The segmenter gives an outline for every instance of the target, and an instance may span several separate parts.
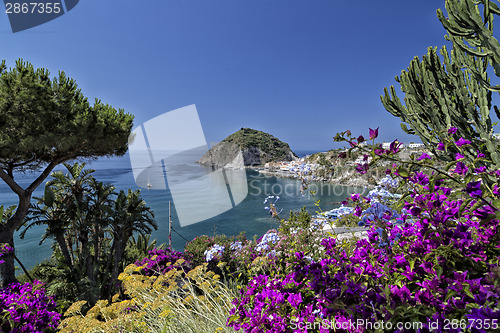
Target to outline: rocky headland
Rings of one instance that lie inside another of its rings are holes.
[[[283,161],[291,161],[298,160],[297,156],[290,148],[288,144],[267,133],[249,128],[242,128],[214,146],[197,162],[202,165],[207,166],[237,168],[235,167],[259,166],[268,162]]]

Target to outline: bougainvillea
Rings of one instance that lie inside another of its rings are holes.
[[[170,270],[174,268],[180,268],[180,266],[173,265],[180,259],[184,259],[183,253],[174,250],[170,248],[165,249],[155,249],[149,252],[149,256],[143,259],[142,261],[135,263],[135,265],[143,267],[142,272],[144,275],[149,276],[156,275],[156,276],[164,274]],[[188,267],[189,263],[183,260],[183,267]]]
[[[29,283],[22,284],[18,283],[14,283],[4,288],[0,289],[0,312],[1,310],[0,328],[2,332],[24,332],[28,333],[41,332],[46,332],[56,329],[61,319],[60,314],[55,311],[56,307],[53,297],[47,296],[42,283],[35,280],[33,284]]]
[[[406,186],[406,194],[401,200],[401,215],[395,209],[365,198],[351,198],[357,213],[369,228],[368,239],[360,239],[353,246],[333,238],[325,238],[321,244],[325,251],[324,257],[311,263],[302,252],[295,253],[294,270],[285,276],[261,275],[253,278],[235,302],[227,325],[248,332],[264,331],[269,332],[366,332],[379,331],[408,332],[462,332],[467,328],[472,332],[486,332],[500,328],[500,309],[498,303],[500,296],[500,252],[499,193],[485,183],[499,182],[499,175],[478,162],[467,166],[459,158],[443,171],[432,166],[432,156],[421,160],[395,165],[387,172],[400,179],[402,186]],[[396,142],[385,154],[389,157],[398,152]],[[459,147],[466,149],[469,142],[461,139]],[[411,168],[420,162],[420,168]],[[456,171],[448,173],[453,165]],[[428,173],[421,172],[427,166]]]

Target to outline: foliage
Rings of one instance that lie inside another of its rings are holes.
[[[138,234],[136,238],[133,236],[129,238],[124,254],[123,261],[124,267],[139,260],[146,258],[149,254],[149,252],[155,250],[155,249],[164,250],[167,248],[165,243],[158,245],[156,239],[151,240],[151,235]]]
[[[197,266],[208,262],[208,268],[218,274],[228,275],[228,278],[240,273],[240,268],[241,260],[237,260],[234,254],[240,248],[250,243],[247,239],[244,232],[242,232],[236,236],[216,235],[212,237],[204,235],[195,238],[185,246],[183,255],[186,260],[190,262],[192,266]],[[220,262],[225,262],[224,270],[224,274],[217,265]],[[221,250],[217,251],[213,250],[214,246],[218,247]]]
[[[65,163],[68,173],[58,172],[53,173],[54,179],[48,183],[43,197],[37,198],[37,203],[32,205],[26,227],[21,234],[21,238],[31,226],[44,223],[47,227],[41,242],[49,238],[55,240],[55,244],[52,259],[40,266],[35,275],[47,283],[47,289],[64,297],[64,302],[85,299],[93,304],[100,298],[109,298],[116,290],[118,272],[123,269],[123,259],[127,242],[135,232],[148,235],[156,226],[151,211],[140,197],[139,191],[132,191],[116,193],[114,187],[97,181],[92,175],[94,170],[84,169],[85,164],[70,165]]]
[[[321,259],[311,261],[301,252],[295,252],[293,269],[284,276],[269,274],[254,277],[242,291],[228,321],[229,326],[249,332],[257,330],[272,332],[306,331],[327,332],[331,328],[341,329],[343,323],[357,323],[360,319],[364,325],[354,324],[354,331],[363,332],[367,324],[382,320],[394,327],[400,322],[421,322],[423,332],[431,331],[430,322],[438,324],[434,332],[458,332],[471,325],[471,319],[478,318],[498,321],[500,314],[497,301],[500,296],[500,240],[499,205],[500,191],[495,188],[483,187],[482,178],[493,173],[500,181],[500,172],[466,164],[448,176],[439,172],[427,174],[400,168],[391,170],[391,174],[411,189],[401,200],[404,208],[401,216],[379,202],[372,204],[368,199],[357,197],[351,198],[356,212],[370,228],[367,239],[358,240],[354,248],[331,238],[324,239],[321,244],[326,253]],[[426,158],[411,163],[432,168]],[[446,328],[445,323],[452,320],[459,322],[459,326]],[[460,155],[455,164],[464,163]],[[395,147],[387,156],[397,153]],[[473,331],[484,332],[476,326]],[[413,332],[414,328],[399,331]]]
[[[487,73],[488,61],[493,64],[496,74],[500,76],[500,43],[492,36],[493,24],[493,14],[500,14],[498,7],[488,0],[477,1],[469,0],[448,0],[445,5],[450,18],[446,18],[440,9],[437,15],[449,33],[448,39],[453,40],[453,48],[449,54],[445,46],[440,50],[443,60],[438,56],[435,48],[429,48],[427,55],[423,57],[421,62],[416,56],[406,71],[402,71],[401,77],[395,77],[405,95],[405,106],[401,103],[393,86],[384,89],[384,95],[380,97],[386,110],[403,121],[402,128],[406,133],[418,135],[429,150],[435,153],[438,142],[455,141],[461,137],[472,142],[470,148],[463,155],[470,161],[474,160],[474,152],[480,149],[496,167],[500,168],[500,153],[493,137],[493,124],[490,114],[492,107],[492,90],[500,90],[489,86],[490,80]],[[457,150],[452,144],[448,149],[450,155],[441,155],[451,161]],[[479,2],[484,4],[484,23],[479,12]],[[455,132],[449,133],[444,130],[452,127],[456,128]],[[496,116],[500,117],[497,107],[495,107]]]
[[[441,9],[437,9],[437,15],[443,26],[448,32],[446,39],[451,41],[454,47],[468,54],[482,60],[484,65],[481,71],[474,67],[466,59],[463,63],[476,78],[482,86],[492,91],[499,91],[500,86],[490,86],[489,82],[485,80],[483,76],[488,64],[492,66],[496,75],[500,77],[500,44],[497,39],[493,36],[493,27],[494,15],[500,15],[500,10],[497,4],[489,0],[446,0],[445,5],[448,16],[445,16]]]
[[[0,289],[0,328],[2,332],[20,332],[30,333],[53,332],[57,327],[61,318],[59,313],[55,312],[55,303],[52,297],[47,296],[42,284],[38,280],[33,283],[24,283],[26,284],[15,283]]]
[[[261,156],[262,164],[271,161],[280,161],[287,160],[291,151],[289,145],[281,141],[268,133],[248,128],[242,128],[242,129],[232,134],[222,141],[225,142],[235,144],[242,149],[246,149],[254,147],[258,148],[265,153],[265,156]],[[295,157],[297,155],[292,152]]]
[[[56,78],[50,79],[48,69],[36,69],[29,63],[18,59],[14,68],[7,70],[4,61],[0,66],[0,147],[0,177],[19,198],[16,211],[7,221],[0,226],[0,243],[7,243],[14,249],[14,232],[21,226],[28,211],[32,193],[49,175],[56,166],[63,162],[79,158],[93,158],[101,156],[125,155],[132,124],[133,116],[96,100],[92,106],[84,96],[74,80],[61,71]],[[4,256],[4,263],[0,265],[3,286],[15,281],[14,252]],[[28,170],[41,170],[35,180],[25,188],[21,187],[14,178],[15,172],[24,172]]]

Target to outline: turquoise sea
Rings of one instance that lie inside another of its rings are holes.
[[[248,190],[248,195],[241,203],[234,208],[224,213],[196,224],[181,227],[177,219],[174,202],[172,202],[172,216],[173,224],[172,243],[176,250],[182,251],[186,241],[203,234],[210,235],[219,234],[236,235],[244,230],[250,239],[255,235],[260,236],[270,229],[277,227],[277,223],[264,208],[263,200],[269,195],[277,195],[281,197],[277,204],[278,209],[283,209],[282,216],[286,217],[291,209],[296,211],[305,205],[312,214],[319,210],[314,204],[314,198],[309,194],[303,195],[300,190],[301,184],[297,179],[269,177],[252,170],[247,170]],[[128,154],[122,157],[108,158],[101,158],[86,165],[96,170],[93,175],[100,181],[112,183],[118,190],[137,189],[134,179]],[[39,245],[45,226],[37,226],[28,231],[24,239],[15,236],[15,244],[17,256],[28,269],[50,256],[51,250],[51,239]],[[173,200],[168,190],[154,190],[142,189],[141,194],[146,203],[154,211],[158,229],[152,233],[152,237],[157,239],[158,243],[168,243],[168,203]],[[324,183],[312,183],[311,187],[318,193],[314,196],[320,200],[320,206],[322,210],[328,210],[339,206],[334,202],[338,202],[355,192],[360,192],[364,189],[359,189]],[[9,206],[17,203],[17,197],[4,182],[0,182],[0,205]],[[36,174],[19,174],[14,177],[19,184],[25,188],[34,178]],[[44,184],[37,189],[34,196],[42,196]],[[314,152],[298,152],[299,157]],[[61,165],[55,170],[64,170]],[[192,164],[190,167],[203,168]],[[193,202],[193,210],[197,206]]]

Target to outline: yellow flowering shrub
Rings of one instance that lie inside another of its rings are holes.
[[[186,273],[179,269],[173,269],[160,276],[146,276],[141,273],[143,266],[132,265],[126,267],[124,271],[118,277],[122,284],[125,298],[115,295],[109,305],[107,300],[99,300],[85,315],[81,310],[87,301],[80,301],[73,304],[64,314],[65,318],[58,327],[62,333],[97,332],[160,332],[164,333],[189,331],[200,332],[234,332],[234,330],[225,326],[232,300],[236,295],[234,291],[220,282],[220,277],[207,269],[207,264],[198,266]]]

